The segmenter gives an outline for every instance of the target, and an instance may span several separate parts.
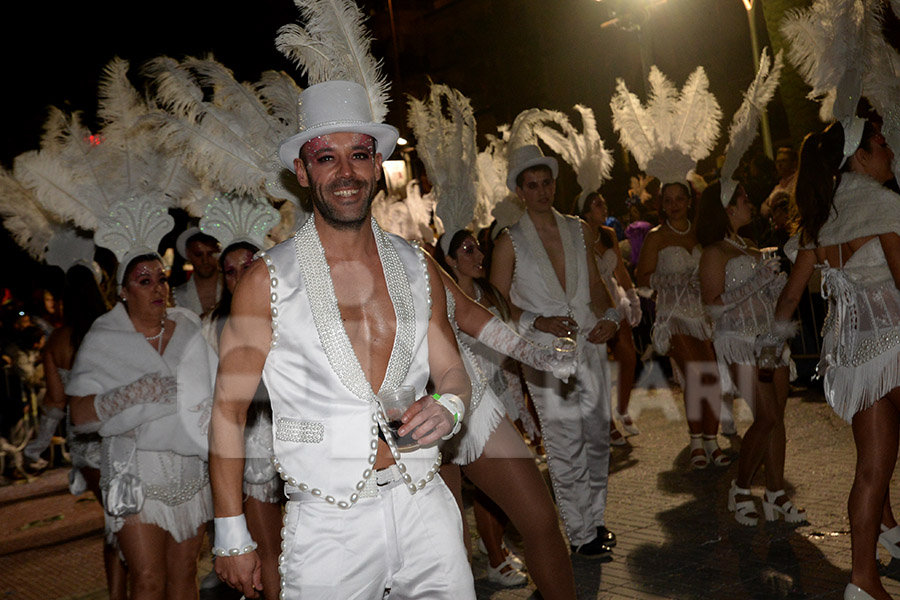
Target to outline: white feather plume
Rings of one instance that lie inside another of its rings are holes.
[[[538,144],[538,139],[535,128],[539,123],[547,119],[547,111],[540,109],[534,108],[532,109],[527,109],[518,114],[509,129],[509,135],[507,145],[507,156],[522,146]]]
[[[642,106],[637,96],[631,93],[621,79],[617,81],[617,90],[610,103],[613,116],[613,127],[619,134],[621,143],[635,158],[640,169],[666,183],[685,180],[688,172],[712,151],[719,133],[721,110],[718,103],[709,90],[708,79],[703,68],[699,67],[692,73],[679,94],[669,80],[654,65],[650,73],[650,97],[646,107]]]
[[[725,151],[725,157],[721,171],[722,181],[731,180],[743,156],[757,136],[759,121],[777,88],[783,64],[783,54],[780,50],[774,60],[773,64],[765,48],[760,57],[757,74],[744,94],[743,102],[733,117],[729,130],[729,141]]]
[[[300,89],[284,75],[268,74],[264,82],[254,85],[237,82],[229,69],[211,58],[203,59],[189,58],[180,63],[167,59],[156,59],[147,70],[152,77],[157,101],[168,108],[166,112],[157,112],[149,117],[158,141],[170,152],[179,154],[192,172],[215,190],[255,196],[267,195],[273,198],[297,201],[296,197],[283,186],[280,178],[282,169],[276,155],[280,142],[296,130],[296,99]],[[207,95],[203,95],[204,88],[212,91]]]
[[[545,121],[536,125],[535,131],[539,138],[566,161],[573,169],[581,189],[578,201],[579,209],[587,194],[598,190],[609,177],[613,166],[612,152],[606,150],[597,130],[596,121],[592,109],[579,104],[574,107],[581,117],[583,132],[579,133],[564,114],[554,111],[548,111],[558,129]]]
[[[4,225],[18,245],[36,260],[43,262],[51,239],[62,228],[62,224],[39,206],[30,190],[21,185],[9,171],[0,167],[0,216]]]
[[[476,179],[477,199],[475,211],[475,228],[481,229],[489,226],[494,219],[493,211],[496,206],[511,194],[506,184],[506,177],[508,170],[508,165],[506,151],[506,142],[501,131],[499,136],[487,135],[488,145],[484,150],[478,153],[476,160],[477,175]]]
[[[473,220],[476,201],[475,176],[476,149],[475,135],[476,127],[473,110],[468,99],[458,91],[445,85],[431,83],[430,95],[424,102],[411,97],[409,101],[408,123],[416,137],[418,154],[422,159],[432,184],[436,203],[435,214],[441,220],[444,230],[451,235],[470,226]]]
[[[383,122],[387,114],[389,84],[386,77],[380,73],[381,63],[370,54],[371,37],[365,26],[365,16],[353,0],[293,0],[305,25],[288,24],[280,28],[276,40],[276,48],[292,61],[296,62],[306,76],[310,85],[332,80],[350,80],[362,85],[367,89],[374,122]]]

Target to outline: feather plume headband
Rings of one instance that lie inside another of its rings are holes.
[[[478,153],[476,160],[476,188],[477,198],[474,223],[477,229],[487,228],[495,218],[493,214],[494,207],[511,194],[506,185],[506,176],[508,169],[506,157],[506,142],[503,138],[503,133],[508,129],[501,129],[498,136],[487,134],[488,145],[484,150]]]
[[[588,194],[599,189],[609,177],[613,164],[612,153],[605,148],[597,130],[596,121],[592,109],[579,104],[574,107],[581,117],[584,132],[578,133],[567,117],[563,114],[555,111],[549,112],[554,118],[553,123],[559,126],[558,130],[545,121],[536,125],[535,132],[539,138],[564,159],[573,169],[581,190],[576,202],[579,213]]]
[[[247,242],[259,249],[263,249],[266,236],[279,221],[281,215],[268,201],[255,199],[251,197],[223,196],[212,200],[206,208],[198,226],[202,232],[217,239],[224,252],[231,245],[242,242]]]
[[[872,37],[872,28],[879,28],[873,0],[816,0],[808,8],[790,10],[782,22],[781,29],[789,45],[788,57],[804,80],[812,88],[807,98],[821,102],[820,117],[825,123],[835,119],[840,122],[844,131],[844,161],[855,152],[861,140],[864,121],[856,116],[857,105],[863,93],[863,80],[869,58],[869,41]]]
[[[280,28],[276,40],[276,48],[300,67],[310,86],[327,81],[338,80],[354,81],[367,89],[372,116],[377,123],[386,119],[390,85],[385,76],[380,73],[381,63],[370,54],[371,37],[365,27],[365,17],[353,0],[293,0],[305,25],[288,24]]]
[[[411,97],[409,101],[408,123],[416,136],[418,153],[422,159],[431,180],[436,203],[435,214],[441,220],[444,230],[441,247],[445,254],[448,252],[450,240],[455,233],[469,227],[473,220],[476,202],[475,169],[477,149],[475,139],[476,126],[472,107],[468,99],[458,91],[445,85],[431,83],[430,95],[424,102]]]
[[[613,127],[619,134],[621,143],[635,158],[640,169],[660,180],[662,184],[686,181],[688,172],[712,151],[719,133],[720,107],[714,96],[709,92],[707,75],[701,66],[690,75],[679,94],[674,86],[654,65],[649,75],[650,91],[647,107],[643,106],[637,96],[628,90],[623,80],[617,80],[617,90],[610,103],[613,116]]]
[[[767,105],[773,97],[778,85],[783,63],[782,52],[777,53],[773,65],[765,48],[760,57],[757,74],[744,94],[744,100],[735,115],[729,128],[729,141],[725,151],[725,157],[721,171],[721,199],[723,206],[729,205],[738,183],[732,178],[742,158],[757,135],[759,121]]]
[[[250,195],[265,195],[298,203],[298,198],[284,186],[281,179],[282,167],[278,159],[278,149],[282,140],[295,132],[297,127],[296,100],[300,90],[289,76],[283,73],[267,72],[261,81],[254,85],[237,82],[229,69],[211,58],[203,59],[188,58],[181,63],[162,57],[151,61],[144,67],[154,86],[156,102],[167,108],[167,112],[158,111],[148,116],[160,144],[168,150],[182,154],[189,169],[209,187]],[[195,215],[206,206],[204,200],[187,208]],[[203,88],[212,89],[211,95],[203,95]]]

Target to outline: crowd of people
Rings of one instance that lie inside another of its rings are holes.
[[[33,312],[5,301],[2,354],[7,383],[0,431],[20,473],[40,472],[63,433],[73,471],[71,491],[96,495],[105,513],[105,562],[110,598],[197,598],[197,558],[208,534],[215,566],[210,582],[228,584],[248,598],[475,598],[462,496],[463,476],[475,486],[474,511],[492,582],[519,586],[530,576],[544,598],[573,599],[576,587],[570,555],[611,561],[618,537],[606,524],[611,449],[641,431],[628,406],[638,367],[653,357],[666,362],[683,393],[690,469],[737,467],[727,495],[720,499],[740,526],[807,520],[785,491],[786,411],[798,306],[816,269],[828,307],[818,367],[827,401],[852,427],[859,459],[849,502],[853,564],[845,600],[887,599],[873,554],[877,544],[900,557],[900,533],[887,494],[900,441],[900,210],[888,137],[896,133],[876,90],[851,69],[834,87],[833,123],[805,138],[798,154],[790,145],[777,146],[774,162],[750,150],[761,114],[776,88],[783,57],[766,55],[733,120],[725,152],[708,177],[695,171],[716,145],[721,112],[700,67],[680,92],[654,67],[647,109],[620,82],[611,103],[614,128],[640,170],[628,198],[603,197],[612,159],[597,135],[593,111],[579,104],[583,132],[555,111],[524,110],[491,151],[476,153],[474,112],[462,93],[435,84],[427,101],[411,101],[409,120],[432,188],[431,211],[409,206],[414,231],[440,233],[433,239],[399,233],[374,218],[372,205],[400,132],[384,122],[386,92],[375,61],[344,50],[365,47],[356,6],[339,15],[353,26],[336,28],[329,10],[312,2],[304,14],[306,29],[284,27],[276,44],[308,72],[304,91],[282,72],[245,87],[213,59],[155,59],[144,71],[156,96],[146,101],[132,88],[124,61],[111,62],[101,91],[102,143],[87,147],[77,116],[52,110],[40,151],[20,155],[15,174],[3,173],[5,223],[25,248],[66,272],[61,303],[41,290]],[[174,204],[198,218],[173,244],[193,270],[187,282],[172,288],[162,241],[174,228]],[[744,398],[754,415],[737,457],[719,448],[720,433],[736,433],[727,416],[735,397]],[[309,198],[308,214],[275,238],[282,215],[272,200],[289,198],[285,169]],[[557,210],[560,161],[544,153],[540,140],[572,168],[582,189],[571,215]],[[477,187],[493,177],[492,204],[494,221],[479,223]],[[523,535],[524,562],[503,544],[507,522]],[[94,245],[114,253],[117,265],[104,273],[93,268]],[[761,468],[766,486],[759,508],[750,486]],[[389,396],[409,399],[399,416],[388,414]],[[869,86],[873,108],[856,97]],[[537,465],[543,458],[549,474],[549,489]],[[54,234],[35,246],[37,229]],[[249,154],[272,158],[234,163]],[[806,317],[807,336],[820,325]]]

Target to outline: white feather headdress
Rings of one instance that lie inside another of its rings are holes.
[[[576,202],[579,213],[587,195],[599,189],[604,182],[609,178],[613,163],[612,153],[605,148],[597,130],[595,117],[592,109],[579,104],[574,107],[581,117],[584,132],[578,133],[567,117],[562,113],[554,111],[547,111],[553,118],[553,122],[558,128],[553,127],[546,121],[541,122],[534,127],[536,135],[572,167],[581,190]]]
[[[62,222],[71,221],[81,229],[96,230],[113,212],[113,208],[122,200],[135,199],[127,206],[136,206],[145,201],[163,209],[173,206],[176,199],[192,199],[200,188],[199,182],[184,168],[181,156],[164,153],[154,142],[143,119],[153,109],[141,98],[127,78],[128,63],[117,59],[107,66],[101,81],[98,113],[104,124],[99,133],[94,134],[81,124],[78,114],[67,115],[57,109],[52,109],[46,123],[40,151],[27,152],[15,158],[13,175],[23,186],[29,189],[43,209]],[[140,217],[117,219],[121,226]],[[145,240],[139,243],[143,251],[151,245]],[[125,265],[120,265],[120,279]]]
[[[874,0],[816,0],[808,8],[791,10],[781,24],[781,30],[789,43],[788,56],[804,80],[812,88],[807,97],[821,102],[820,117],[825,123],[835,119],[841,123],[844,133],[844,162],[855,152],[861,140],[864,120],[856,116],[857,105],[863,93],[863,81],[870,55],[868,46],[873,34],[871,29],[880,29]]]
[[[282,215],[268,201],[232,195],[215,197],[207,206],[199,223],[200,231],[217,239],[224,252],[231,245],[242,242],[250,243],[259,249],[264,249],[266,236],[279,221]]]
[[[475,225],[479,230],[488,227],[496,218],[494,211],[495,207],[511,195],[506,185],[506,175],[508,171],[508,166],[506,154],[506,142],[503,136],[508,132],[508,126],[501,126],[497,135],[486,135],[488,146],[476,156],[476,183],[477,199],[475,211]]]
[[[432,184],[436,204],[435,214],[441,221],[444,231],[440,246],[446,255],[448,251],[450,240],[455,233],[468,228],[473,221],[476,203],[475,168],[477,149],[475,140],[476,128],[473,109],[468,99],[458,91],[445,85],[432,83],[428,98],[424,102],[410,97],[409,103],[408,122],[416,137],[418,154],[422,159]]]
[[[148,116],[159,141],[167,150],[181,154],[193,173],[214,189],[254,196],[264,195],[299,203],[298,197],[287,188],[281,178],[283,169],[278,158],[280,142],[297,130],[296,104],[300,89],[289,76],[281,72],[266,72],[257,84],[239,83],[228,68],[211,58],[203,59],[189,58],[179,63],[171,58],[159,57],[149,62],[144,69],[154,84],[156,102],[166,108],[167,112],[157,111]],[[204,201],[185,208],[195,216],[206,206]],[[204,88],[212,91],[204,95]]]
[[[654,65],[649,74],[650,96],[646,107],[642,106],[637,96],[628,90],[623,80],[617,80],[617,90],[610,103],[614,128],[619,134],[621,143],[635,158],[640,169],[659,179],[661,183],[685,182],[689,171],[712,151],[718,137],[721,112],[718,102],[708,89],[708,79],[703,68],[699,67],[691,74],[680,92]]]
[[[299,65],[310,86],[327,81],[342,80],[355,82],[365,87],[368,93],[370,108],[375,122],[383,122],[386,118],[390,84],[380,70],[381,64],[370,53],[371,38],[364,25],[365,17],[353,0],[293,0],[305,25],[288,24],[280,28],[276,40],[276,48]]]
[[[725,157],[720,175],[721,187],[721,201],[724,206],[728,205],[735,190],[738,182],[732,179],[741,159],[757,136],[759,120],[767,105],[774,95],[783,65],[782,51],[777,54],[772,65],[767,52],[763,50],[759,62],[759,66],[756,76],[744,94],[744,100],[732,120],[729,130],[729,141],[725,151]]]

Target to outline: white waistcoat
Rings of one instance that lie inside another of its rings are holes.
[[[554,210],[553,214],[559,230],[565,255],[565,268],[566,290],[562,287],[545,249],[527,212],[508,232],[514,247],[515,267],[510,289],[510,299],[518,307],[541,316],[571,316],[578,322],[582,336],[590,331],[598,321],[590,309],[591,300],[588,269],[583,231],[580,219],[563,215]],[[544,332],[533,330],[524,334],[542,343],[552,344],[554,337]]]
[[[378,418],[373,394],[343,326],[327,263],[311,217],[295,235],[262,255],[270,274],[273,341],[262,375],[270,395],[273,414],[275,463],[286,483],[341,508],[350,508],[357,500],[374,463],[378,441]],[[421,398],[429,378],[427,334],[431,297],[424,256],[405,241],[383,231],[372,221],[384,275],[396,315],[396,334],[393,348],[381,390],[388,391],[403,385],[413,386]],[[425,485],[440,467],[440,455],[435,445],[410,452],[393,452],[411,494]]]

